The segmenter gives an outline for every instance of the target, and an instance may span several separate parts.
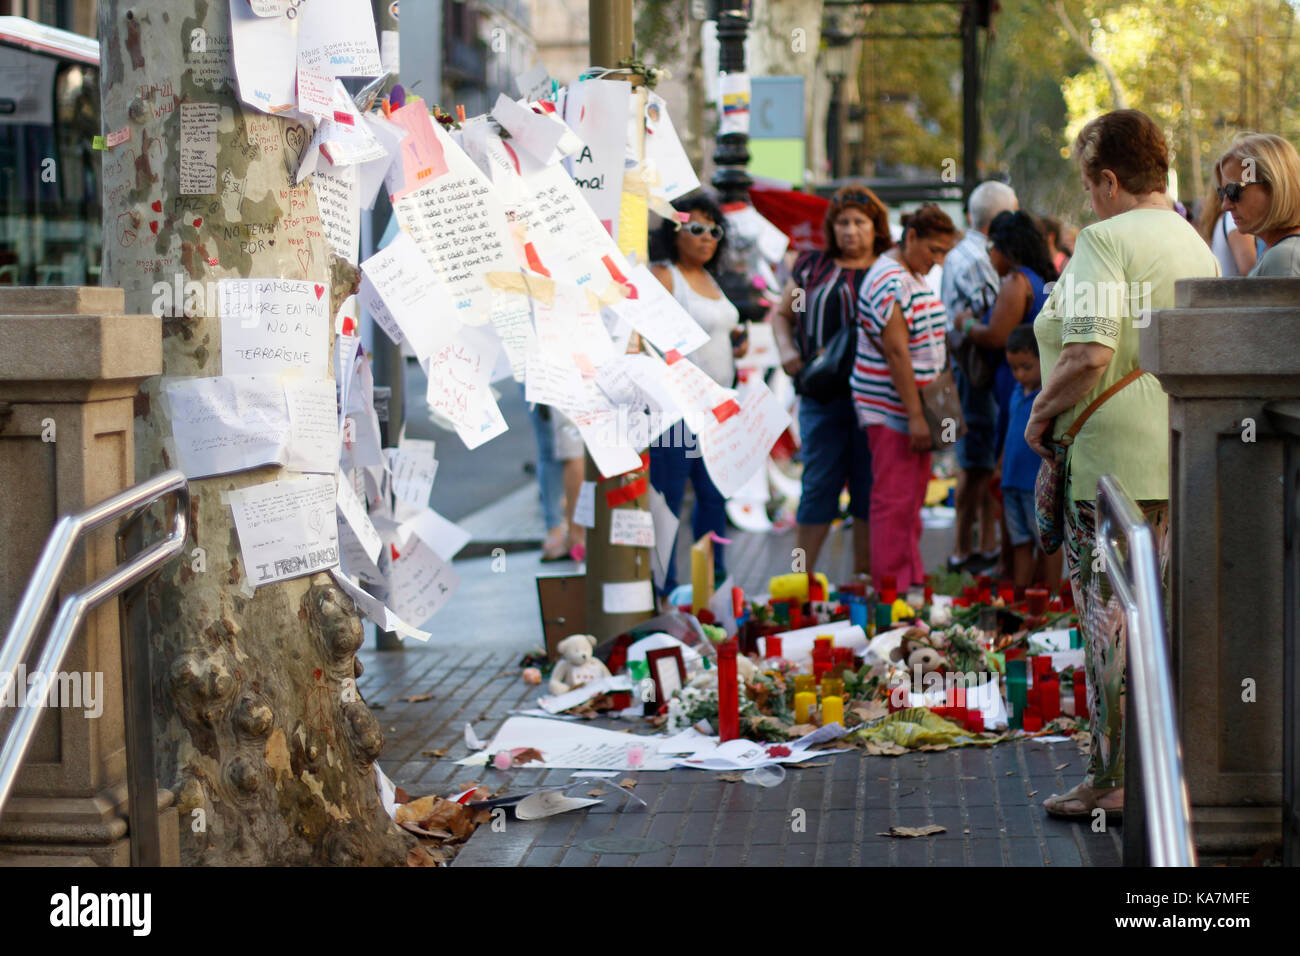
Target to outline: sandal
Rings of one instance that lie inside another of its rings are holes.
[[[545,562],[565,561],[570,559],[566,544],[564,531],[560,530],[558,534],[554,532],[549,534],[542,547],[540,561]]]
[[[1090,778],[1086,778],[1083,782],[1064,794],[1053,795],[1044,801],[1043,806],[1048,814],[1056,818],[1091,821],[1094,810],[1099,808],[1104,810],[1107,822],[1116,822],[1122,820],[1123,810],[1123,786],[1099,788],[1093,786]]]

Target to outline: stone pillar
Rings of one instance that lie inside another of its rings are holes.
[[[161,371],[160,320],[152,315],[124,315],[120,288],[0,288],[0,410],[0,486],[7,504],[0,515],[0,633],[5,633],[56,520],[113,496],[134,483],[134,407],[141,381]],[[102,699],[93,704],[99,716],[86,716],[85,708],[47,709],[0,822],[0,861],[30,864],[54,857],[105,865],[130,865],[118,603],[110,600],[90,613],[60,670],[91,675],[95,690],[102,674]],[[108,525],[75,551],[45,625],[47,629],[63,599],[115,568],[114,527]],[[163,863],[179,863],[178,820],[171,791],[161,790],[158,797]],[[0,709],[0,730],[13,721]]]
[[[1300,396],[1300,279],[1197,279],[1177,282],[1174,308],[1159,311],[1141,341],[1141,365],[1156,375],[1170,396],[1172,557],[1171,656],[1184,758],[1196,842],[1201,853],[1235,853],[1280,839],[1283,721],[1284,435],[1274,429],[1264,408],[1268,402]]]

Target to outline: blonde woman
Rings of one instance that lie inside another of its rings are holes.
[[[1231,214],[1239,231],[1257,236],[1264,242],[1265,249],[1249,276],[1282,277],[1300,276],[1300,155],[1290,142],[1274,134],[1251,133],[1240,135],[1215,164],[1214,185],[1225,211]]]

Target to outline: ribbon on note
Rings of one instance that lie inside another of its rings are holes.
[[[608,505],[612,509],[624,504],[631,502],[647,492],[648,488],[647,478],[643,476],[632,482],[615,489],[605,492],[605,499]]]
[[[636,300],[638,297],[637,289],[621,272],[610,255],[604,255],[601,260],[614,281],[628,290],[626,298]]]
[[[740,405],[733,399],[729,399],[713,408],[712,412],[718,422],[721,423],[740,412]]]
[[[538,254],[534,243],[528,241],[524,247],[525,255],[528,266],[531,271],[540,275],[550,278],[551,274],[544,266]]]

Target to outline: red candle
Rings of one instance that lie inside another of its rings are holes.
[[[981,574],[976,577],[976,583],[978,587],[985,588],[992,588],[992,577],[987,574]]]
[[[1025,597],[1028,603],[1028,613],[1032,616],[1037,617],[1043,615],[1047,610],[1050,596],[1050,592],[1045,589],[1036,589],[1033,588],[1025,590]]]
[[[999,596],[1005,605],[1012,605],[1015,601],[1015,596],[1014,587],[1004,587],[999,589]]]
[[[766,638],[765,643],[766,657],[770,659],[780,658],[783,653],[783,641],[782,637],[775,635],[771,635]]]
[[[969,602],[976,600],[978,596],[978,587],[974,586],[964,586],[962,590],[962,597]]]
[[[1075,718],[1088,719],[1089,715],[1087,703],[1086,684],[1082,669],[1076,669],[1074,673],[1074,679],[1073,690]]]
[[[1022,723],[1023,729],[1027,732],[1031,733],[1036,732],[1042,729],[1043,723],[1042,718],[1036,713],[1026,710]]]
[[[718,645],[717,650],[718,678],[719,735],[721,743],[739,738],[739,710],[737,664],[737,647],[734,637]]]
[[[966,727],[968,731],[975,733],[982,733],[984,730],[984,722],[982,713],[977,710],[967,710]]]
[[[1060,686],[1058,681],[1054,679],[1045,679],[1042,683],[1038,701],[1039,709],[1042,719],[1046,723],[1060,716]]]
[[[924,604],[929,605],[933,604],[934,591],[932,586],[926,585],[923,590],[923,600]]]
[[[990,586],[981,586],[978,590],[977,599],[979,603],[988,604],[992,603],[992,592]]]
[[[896,575],[882,575],[880,579],[880,586],[881,590],[892,589],[896,591],[897,587],[897,580]]]

